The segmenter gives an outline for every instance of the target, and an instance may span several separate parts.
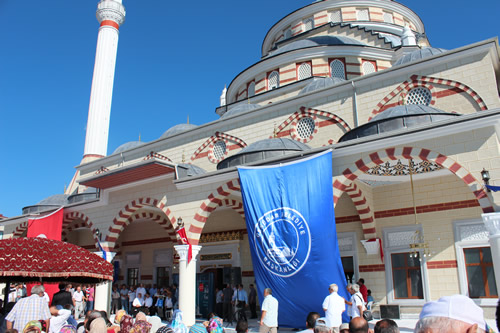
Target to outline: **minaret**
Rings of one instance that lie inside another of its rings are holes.
[[[106,156],[107,152],[108,135],[114,78],[117,51],[119,30],[120,25],[124,22],[126,12],[121,0],[101,0],[98,5],[96,16],[100,24],[97,43],[94,69],[89,106],[84,155],[82,163],[88,162]]]

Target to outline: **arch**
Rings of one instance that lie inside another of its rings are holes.
[[[419,86],[426,86],[426,84],[437,84],[451,87],[465,93],[475,101],[482,112],[488,109],[483,99],[472,88],[457,81],[425,76],[413,75],[407,80],[402,83],[382,99],[372,111],[368,121],[369,121],[376,115],[393,106],[400,105],[401,100],[391,104],[388,104],[392,99],[403,92]],[[434,91],[432,95],[434,102],[437,96]]]
[[[351,168],[347,168],[343,171],[342,175],[337,177],[333,184],[334,188],[334,201],[337,202],[341,192],[349,190],[349,184],[374,166],[382,164],[388,160],[409,159],[416,158],[433,162],[447,169],[452,172],[464,182],[468,186],[475,196],[484,213],[494,212],[494,209],[486,193],[478,181],[470,172],[457,162],[451,158],[442,154],[424,148],[408,147],[392,147],[384,150],[372,153],[367,157],[357,160]]]
[[[13,233],[13,238],[16,237],[20,237],[27,231],[28,225],[28,221],[24,222],[22,222],[19,226],[18,225]]]
[[[243,140],[234,136],[221,132],[217,131],[210,137],[195,151],[191,157],[191,161],[200,158],[205,157],[205,155],[201,154],[207,147],[211,151],[213,150],[214,146],[217,141],[221,140],[226,143],[227,148],[225,153],[226,157],[231,149],[232,150],[246,147],[248,145]],[[213,158],[210,153],[208,156],[209,160],[213,163],[219,162]]]
[[[91,221],[85,214],[78,212],[70,212],[65,214],[63,219],[62,228],[61,238],[63,241],[67,241],[67,237],[68,233],[74,229],[82,227],[86,227],[91,230],[94,241],[95,246],[98,250],[99,246],[98,245],[98,240],[96,232],[96,229]],[[79,220],[82,222],[71,225],[73,221],[77,221]]]
[[[218,188],[208,196],[208,198],[202,202],[197,212],[194,216],[193,221],[188,229],[190,234],[188,236],[192,244],[197,244],[202,232],[205,223],[212,212],[219,207],[226,204],[225,200],[229,200],[229,196],[233,195],[236,196],[241,196],[241,190],[239,180],[236,179],[228,182]],[[234,209],[244,218],[243,204],[239,201],[231,200],[231,206]]]
[[[149,207],[159,208],[166,215],[167,219],[163,220],[154,220],[167,230],[171,238],[177,237],[175,232],[176,222],[177,221],[170,210],[166,205],[167,198],[165,197],[161,200],[145,197],[134,200],[128,204],[121,210],[118,212],[117,216],[113,220],[113,225],[109,227],[109,232],[105,239],[108,244],[109,249],[113,249],[115,246],[120,234],[124,229],[127,226],[132,222],[134,218],[141,218],[140,213],[138,217],[136,213],[140,208]]]
[[[376,237],[376,223],[375,219],[374,214],[369,205],[366,198],[361,189],[357,186],[354,180],[345,190],[353,202],[360,218],[362,226],[363,234],[365,239],[371,239]]]
[[[316,120],[317,117],[323,117],[328,119],[332,121],[332,125],[336,123],[342,129],[343,133],[350,131],[351,129],[347,122],[340,117],[333,113],[329,112],[306,107],[302,106],[299,110],[288,117],[284,122],[280,124],[276,130],[277,137],[283,137],[289,135],[295,140],[302,142],[307,142],[313,138],[314,134],[318,132],[318,127],[326,126],[331,124],[321,125],[319,120]],[[299,137],[295,129],[298,121],[303,117],[307,117],[309,116],[314,118],[316,124],[314,132],[310,138],[302,139]],[[292,128],[289,130],[284,130],[290,125]],[[272,138],[275,136],[271,136],[268,138]]]

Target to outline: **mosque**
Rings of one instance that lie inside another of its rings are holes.
[[[194,322],[194,311],[199,282],[211,287],[241,281],[246,287],[255,281],[237,172],[237,165],[270,165],[294,160],[329,149],[333,149],[333,189],[338,240],[346,278],[350,282],[363,277],[380,307],[393,305],[402,316],[418,313],[425,302],[445,295],[460,294],[471,296],[488,314],[493,314],[500,286],[500,194],[489,190],[484,184],[500,186],[500,46],[495,38],[447,51],[430,45],[420,16],[404,5],[392,0],[318,0],[283,17],[270,28],[262,42],[262,57],[238,74],[220,96],[220,106],[215,110],[221,119],[202,125],[180,124],[168,129],[159,139],[149,142],[127,142],[107,156],[107,141],[119,27],[125,19],[125,10],[121,0],[100,0],[96,16],[100,24],[83,160],[65,194],[55,195],[22,210],[22,215],[1,220],[5,237],[25,236],[28,219],[64,206],[62,239],[98,252],[98,240],[106,252],[113,253],[118,283],[136,284],[140,282],[162,285],[180,282],[181,304],[188,324]],[[187,265],[187,246],[180,243],[176,230],[183,225],[193,249],[193,260]]]

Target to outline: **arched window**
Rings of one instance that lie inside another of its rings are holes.
[[[292,33],[291,28],[289,28],[285,30],[284,33],[284,38],[287,39],[288,39],[292,37]]]
[[[272,90],[278,88],[279,86],[279,72],[277,71],[272,71],[268,76],[268,90]]]
[[[298,80],[302,80],[308,78],[312,76],[312,68],[310,63],[302,63],[298,68]]]
[[[336,10],[329,13],[329,21],[332,23],[337,23],[342,22],[342,15],[341,10]]]
[[[298,121],[296,130],[298,135],[301,139],[309,139],[312,134],[314,133],[315,125],[314,119],[310,117],[303,117]]]
[[[314,20],[313,18],[309,18],[305,20],[304,21],[304,30],[307,31],[312,30],[314,27]]]
[[[216,160],[219,161],[223,159],[225,155],[227,150],[226,144],[223,140],[219,140],[215,142],[213,149],[213,155]]]
[[[428,88],[424,87],[418,87],[409,91],[409,92],[406,99],[406,104],[426,105],[427,106],[431,103],[432,99],[432,94],[430,90]]]
[[[255,81],[253,81],[249,83],[247,89],[247,96],[250,97],[251,97],[255,95]]]
[[[346,78],[345,71],[345,67],[343,62],[337,59],[336,59],[330,62],[330,74],[332,78],[339,78],[344,79]]]
[[[363,70],[363,74],[365,75],[370,74],[376,72],[376,68],[374,64],[372,62],[368,61],[364,61],[362,66]]]

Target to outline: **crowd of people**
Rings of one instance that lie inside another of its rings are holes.
[[[149,312],[150,308],[159,308],[152,305],[152,301],[145,302],[154,293],[157,305],[169,295],[171,304],[174,309],[176,303],[175,290],[167,288],[143,290],[144,286],[140,284],[137,288],[113,287],[112,313],[91,309],[85,310],[84,316],[80,320],[80,310],[89,304],[94,291],[92,286],[75,286],[61,284],[59,293],[54,294],[51,304],[47,302],[44,286],[36,285],[31,288],[31,296],[16,298],[16,302],[11,302],[2,310],[0,333],[161,333],[224,333],[223,319],[215,313],[211,313],[206,321],[195,324],[189,328],[183,323],[182,312],[176,308],[173,312],[168,325],[164,325],[158,314]],[[362,287],[358,284],[352,284],[347,287],[351,298],[347,300],[338,295],[338,285],[332,284],[322,306],[325,313],[324,318],[317,312],[310,312],[305,319],[306,330],[298,333],[399,333],[398,323],[390,319],[382,319],[371,329],[363,314],[368,298],[363,296]],[[484,318],[483,311],[472,299],[462,295],[446,296],[427,303],[423,307],[414,330],[415,333],[471,333],[494,332],[487,324]],[[278,333],[278,318],[279,298],[287,296],[273,296],[271,288],[265,288],[259,321],[259,333]],[[240,306],[244,312],[250,296],[243,289],[243,285],[239,285],[233,290],[230,286],[226,286],[220,295],[224,301],[224,290],[229,288],[231,303],[236,306]],[[246,316],[237,319],[235,330],[239,333],[247,333],[249,328]],[[349,321],[343,323],[342,316],[347,304]],[[143,292],[146,296],[144,302],[135,307],[134,302],[141,297]],[[500,301],[497,310],[497,324],[500,329]],[[129,297],[130,292],[135,293],[132,303]],[[121,302],[122,296],[127,295],[127,302]]]

